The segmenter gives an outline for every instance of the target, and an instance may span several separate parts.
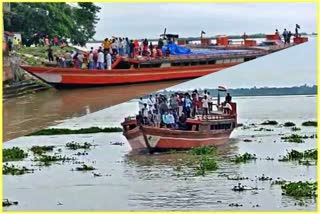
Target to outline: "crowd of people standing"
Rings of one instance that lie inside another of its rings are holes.
[[[136,118],[138,122],[142,124],[147,125],[158,127],[174,128],[183,130],[187,128],[186,122],[188,118],[193,118],[197,115],[202,115],[202,119],[208,119],[208,115],[214,111],[222,111],[226,114],[230,114],[232,110],[231,101],[231,97],[229,93],[227,95],[224,102],[220,104],[213,101],[215,101],[207,90],[206,90],[200,95],[196,89],[191,94],[187,92],[185,93],[177,93],[171,94],[169,98],[162,94],[151,95],[145,100],[141,97],[139,101],[139,112]]]
[[[295,30],[295,34],[293,35],[290,30],[288,32],[286,28],[285,28],[282,34],[283,42],[286,44],[290,44],[291,38],[293,36],[297,38],[297,37],[301,37],[301,34],[299,34],[300,25],[296,24]],[[282,40],[280,35],[278,29],[276,29],[275,34],[276,35],[278,36],[279,40]]]

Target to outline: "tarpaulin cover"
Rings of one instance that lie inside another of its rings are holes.
[[[180,46],[176,44],[172,43],[167,45],[162,48],[163,53],[166,53],[166,50],[169,49],[170,51],[170,55],[202,55],[207,54],[205,55],[212,54],[226,54],[244,52],[248,51],[246,50],[222,50],[210,49],[196,50],[192,51],[188,48],[181,46]]]
[[[166,53],[167,48],[168,49],[170,50],[170,54],[173,55],[181,55],[190,54],[191,52],[191,50],[185,47],[183,47],[173,43],[167,45],[162,49],[163,53]]]

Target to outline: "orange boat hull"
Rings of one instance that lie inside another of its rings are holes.
[[[152,152],[158,151],[177,150],[183,150],[197,147],[208,146],[217,146],[222,145],[228,142],[232,130],[222,130],[217,132],[207,133],[202,133],[194,134],[196,133],[186,132],[181,134],[181,131],[169,130],[168,128],[167,130],[151,127],[143,127],[143,131],[140,130],[138,126],[136,128],[126,132],[124,134],[128,141],[133,151],[139,152],[148,150]],[[146,142],[147,139],[148,145]]]
[[[240,63],[228,63],[224,64],[205,65],[191,66],[174,67],[160,68],[152,68],[130,69],[116,69],[108,71],[109,70],[90,70],[84,69],[62,68],[21,66],[26,71],[47,83],[57,87],[79,86],[77,87],[92,85],[90,86],[99,85],[111,85],[128,84],[148,82],[161,81],[180,79],[189,79],[199,77],[216,72],[229,67],[239,64]]]

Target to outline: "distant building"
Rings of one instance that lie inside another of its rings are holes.
[[[11,10],[10,3],[3,3],[3,11],[4,13],[12,11]]]

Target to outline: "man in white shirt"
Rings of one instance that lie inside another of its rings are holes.
[[[208,117],[208,99],[206,94],[202,100],[203,113],[202,114],[202,118],[203,120],[205,115],[207,119]]]
[[[100,70],[104,69],[104,54],[101,49],[100,51],[99,49],[98,57],[98,61],[97,59],[98,65],[98,69],[102,69]]]

